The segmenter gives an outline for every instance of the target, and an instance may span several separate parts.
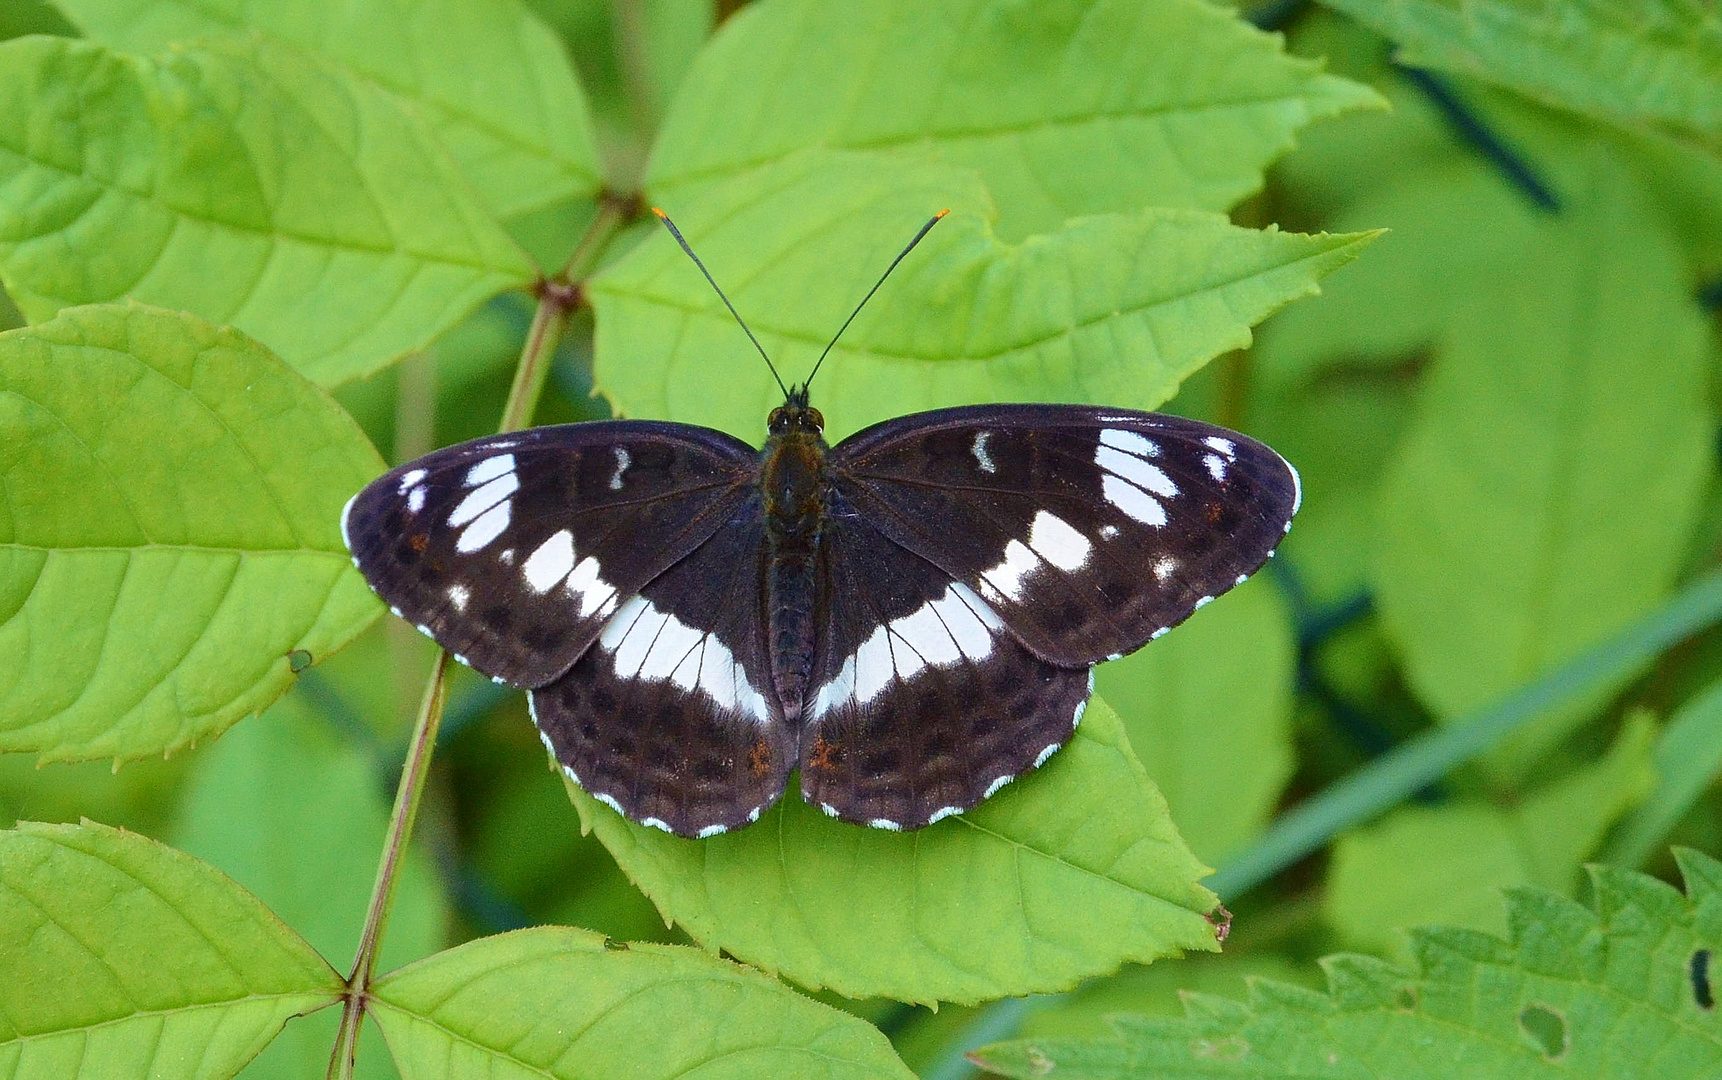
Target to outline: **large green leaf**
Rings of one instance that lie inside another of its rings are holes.
[[[1714,418],[1704,399],[1707,320],[1692,295],[1676,245],[1646,212],[1610,156],[1596,152],[1588,190],[1574,192],[1563,215],[1545,221],[1524,257],[1479,273],[1477,295],[1453,316],[1423,392],[1419,414],[1388,471],[1379,507],[1380,537],[1374,576],[1382,616],[1400,647],[1412,687],[1440,716],[1457,716],[1550,669],[1653,606],[1674,582],[1711,466]],[[1546,727],[1516,743],[1508,757],[1527,761],[1554,730]]]
[[[1722,152],[1722,14],[1702,0],[1568,0],[1554,5],[1541,0],[1325,0],[1400,44],[1403,62],[1473,74],[1559,106],[1628,125],[1654,125]]]
[[[821,370],[818,390],[833,436],[915,409],[992,400],[1073,400],[1151,409],[1173,395],[1180,381],[1215,355],[1250,343],[1250,326],[1283,304],[1317,290],[1318,279],[1355,257],[1370,235],[1313,236],[1238,228],[1216,213],[1160,209],[1079,219],[1058,233],[1008,245],[992,234],[988,196],[970,171],[907,163],[877,154],[816,152],[747,174],[681,208],[671,204],[687,235],[789,380],[804,377],[825,343],[915,229],[940,207],[953,207],[857,319]],[[769,408],[781,399],[761,361],[698,271],[666,234],[643,244],[595,278],[591,290],[598,317],[595,382],[623,414],[693,421],[757,438]]]
[[[1043,767],[970,812],[910,834],[859,828],[827,818],[790,790],[755,825],[708,840],[686,840],[628,821],[570,784],[582,821],[596,832],[637,885],[698,942],[811,988],[829,988],[851,997],[881,996],[917,1002],[966,1002],[1070,988],[1085,977],[1193,949],[1216,949],[1213,929],[1203,916],[1216,901],[1197,881],[1207,873],[1179,839],[1161,796],[1129,748],[1120,720],[1103,702],[1093,700],[1072,740]]]
[[[227,872],[322,954],[345,966],[356,952],[385,835],[388,807],[374,764],[309,705],[303,692],[290,694],[261,717],[230,732],[198,758],[172,837],[177,847]],[[448,911],[437,880],[416,848],[403,861],[378,965],[384,970],[427,956],[444,944]],[[340,1016],[331,1010],[292,1023],[246,1071],[247,1080],[302,1078],[319,1074],[327,1064]],[[386,1076],[386,1054],[366,1040],[359,1078]]]
[[[419,107],[491,213],[507,219],[571,197],[591,197],[600,185],[585,101],[565,53],[555,35],[516,0],[388,0],[360,3],[319,0],[281,3],[270,0],[54,0],[88,38],[127,52],[160,55],[174,44],[199,39],[260,36],[336,61]]]
[[[574,1078],[628,1077],[632,1080],[792,1078],[912,1080],[884,1037],[865,1022],[810,1000],[755,971],[682,947],[651,945],[620,946],[592,932],[544,926],[475,941],[383,977],[376,985],[372,1008],[406,1080],[431,1080],[468,1076]]]
[[[1714,1008],[1708,979],[1702,1001],[1696,993],[1695,958],[1722,949],[1722,864],[1695,852],[1678,852],[1689,896],[1655,879],[1614,868],[1592,868],[1593,896],[1587,906],[1535,889],[1508,894],[1508,941],[1465,929],[1435,928],[1414,935],[1417,972],[1401,971],[1371,957],[1339,956],[1327,959],[1327,994],[1267,981],[1251,985],[1248,1003],[1207,995],[1187,996],[1187,1016],[1177,1018],[1120,1017],[1113,1039],[1031,1039],[987,1047],[975,1055],[990,1070],[1012,1077],[1081,1080],[1210,1080],[1296,1076],[1310,1080],[1489,1080],[1556,1076],[1605,1080],[1706,1080],[1722,1071],[1722,1016]]]
[[[1344,944],[1388,955],[1400,946],[1399,928],[1435,922],[1503,933],[1499,890],[1527,884],[1568,895],[1576,883],[1581,862],[1595,850],[1611,824],[1649,792],[1655,780],[1651,762],[1653,730],[1642,718],[1628,726],[1607,756],[1530,792],[1508,807],[1471,799],[1438,806],[1401,808],[1380,822],[1340,837],[1334,847],[1323,903],[1329,921]]]
[[[366,627],[382,609],[349,561],[338,527],[342,504],[384,465],[356,426],[326,395],[243,335],[185,315],[134,305],[70,309],[48,324],[0,334],[0,656],[0,750],[40,752],[45,759],[129,758],[175,750],[214,735],[272,702],[292,683],[294,665],[321,660]]]
[[[31,1080],[168,1077],[219,1080],[232,1075],[270,1040],[290,1016],[334,1002],[342,990],[341,977],[261,903],[214,869],[141,836],[93,824],[74,826],[26,823],[0,834],[0,1075]]]
[[[1125,721],[1131,747],[1166,798],[1178,828],[1195,853],[1206,862],[1216,863],[1264,828],[1292,771],[1291,720],[1295,650],[1288,613],[1272,582],[1259,579],[1231,591],[1195,615],[1173,635],[1097,670],[1096,689]]]
[[[256,40],[177,49],[159,60],[116,54],[92,43],[37,36],[0,44],[0,279],[31,321],[44,321],[62,306],[126,298],[178,308],[246,330],[317,381],[329,385],[378,369],[403,353],[423,346],[490,294],[532,280],[535,268],[480,205],[428,129],[387,92],[330,64]]]
[[[812,0],[764,0],[731,19],[696,62],[667,117],[647,177],[654,199],[684,198],[689,190],[762,166],[807,146],[884,150],[976,168],[999,202],[999,234],[1011,240],[1059,229],[1069,217],[1163,206],[1223,211],[1261,186],[1263,167],[1292,147],[1294,132],[1317,118],[1380,101],[1368,88],[1320,72],[1319,64],[1283,55],[1279,40],[1208,4],[1187,0],[1076,0],[1031,4],[994,0],[874,0],[836,5]]]

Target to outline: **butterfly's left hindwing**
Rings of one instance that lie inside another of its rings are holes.
[[[927,560],[983,598],[1030,651],[1054,664],[1080,668],[1138,648],[1245,578],[1263,563],[1286,532],[1300,497],[1296,473],[1278,454],[1259,442],[1221,428],[1173,416],[1085,406],[1001,405],[957,408],[902,417],[862,431],[831,450],[829,461],[835,485],[857,512],[894,541]]]
[[[375,591],[398,613],[480,672],[522,687],[542,686],[566,671],[598,635],[605,622],[642,586],[704,542],[746,499],[758,451],[723,433],[685,425],[640,421],[613,421],[540,428],[481,439],[440,450],[383,475],[355,496],[342,517],[343,533],[355,562]]]
[[[757,494],[744,501],[714,536],[620,607],[590,649],[560,679],[531,693],[533,716],[554,756],[585,791],[632,819],[689,837],[707,836],[750,823],[781,794],[794,761],[795,734],[775,703],[762,632],[763,520]]]

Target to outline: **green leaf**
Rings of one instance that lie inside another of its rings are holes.
[[[383,977],[376,985],[372,1008],[406,1080],[469,1076],[534,1077],[724,1078],[913,1079],[882,1035],[865,1022],[808,999],[758,973],[692,949],[653,945],[618,946],[598,934],[568,928],[542,927],[474,941]]]
[[[1293,767],[1290,725],[1296,648],[1284,604],[1271,582],[1258,580],[1235,589],[1192,617],[1177,633],[1097,670],[1096,691],[1124,717],[1131,747],[1166,798],[1179,831],[1197,855],[1210,864],[1231,853],[1265,827]]]
[[[45,321],[63,306],[127,297],[189,311],[251,333],[313,379],[328,386],[379,369],[405,352],[422,347],[489,295],[533,279],[532,263],[473,199],[458,172],[426,128],[385,91],[338,68],[262,42],[229,42],[175,50],[161,60],[122,55],[80,40],[34,37],[0,44],[0,279],[31,321]]]
[[[0,40],[34,34],[61,34],[70,35],[76,32],[65,19],[44,0],[10,0],[5,6],[0,6]]]
[[[345,965],[355,955],[386,830],[388,807],[376,768],[356,747],[338,737],[333,724],[308,705],[304,692],[289,695],[258,719],[235,729],[198,757],[172,837],[178,847],[223,870],[262,901],[321,954]],[[417,849],[410,849],[402,864],[379,963],[382,970],[430,955],[443,945],[449,913],[435,877]],[[248,1080],[316,1076],[326,1067],[339,1018],[333,1010],[292,1023],[247,1071]],[[372,1068],[360,1070],[359,1076],[388,1076],[380,1053]]]
[[[1380,541],[1373,574],[1383,621],[1401,649],[1410,685],[1435,712],[1449,719],[1539,675],[1651,608],[1665,595],[1679,569],[1709,473],[1715,419],[1704,398],[1707,319],[1693,298],[1676,246],[1646,213],[1613,158],[1594,152],[1589,189],[1574,193],[1561,216],[1547,219],[1524,258],[1479,276],[1475,299],[1454,314],[1422,393],[1420,413],[1388,471],[1379,505]],[[1503,765],[1517,772],[1560,732],[1560,716],[1508,746]]]
[[[1695,0],[1574,0],[1556,5],[1530,0],[1326,0],[1331,5],[1399,43],[1402,62],[1475,75],[1559,107],[1630,126],[1654,125],[1722,152],[1722,18],[1712,5]]]
[[[753,826],[706,840],[687,840],[632,823],[569,784],[583,823],[597,833],[632,880],[699,943],[812,989],[829,988],[850,997],[882,996],[910,1002],[968,1002],[1069,988],[1086,977],[1189,950],[1215,950],[1214,930],[1203,916],[1216,900],[1196,882],[1207,873],[1179,839],[1162,798],[1130,750],[1121,723],[1109,707],[1095,698],[1071,741],[1045,765],[970,812],[909,834],[857,828],[828,819],[791,789]]]
[[[1116,1036],[1106,1039],[1039,1039],[997,1044],[974,1055],[986,1068],[1009,1077],[1072,1080],[1207,1080],[1272,1077],[1419,1080],[1557,1076],[1603,1080],[1702,1080],[1722,1072],[1722,1015],[1697,1003],[1690,971],[1695,952],[1722,948],[1722,865],[1694,851],[1677,852],[1687,883],[1687,898],[1656,879],[1609,867],[1591,868],[1594,896],[1587,907],[1537,889],[1509,893],[1507,941],[1464,929],[1436,928],[1415,935],[1416,971],[1402,971],[1366,956],[1328,958],[1326,995],[1266,980],[1252,985],[1247,1003],[1206,995],[1189,995],[1184,1018],[1120,1018]]]
[[[1109,1019],[1120,1012],[1174,1017],[1184,1015],[1182,999],[1186,992],[1240,995],[1246,992],[1250,982],[1266,978],[1319,989],[1322,982],[1320,971],[1312,962],[1295,963],[1288,957],[1272,952],[1236,952],[1230,946],[1224,955],[1192,955],[1179,963],[1127,968],[1111,978],[1093,980],[1074,992],[1049,1001],[1047,1005],[1029,1011],[1015,1034],[1020,1037],[1075,1036],[1107,1037],[1114,1033]]]
[[[1605,851],[1604,861],[1634,867],[1650,856],[1722,772],[1722,681],[1717,681],[1689,700],[1670,718],[1654,750],[1656,786],[1647,799],[1627,817]]]
[[[342,991],[342,980],[318,955],[253,897],[215,870],[144,837],[90,823],[78,826],[25,823],[0,835],[0,1075],[38,1080],[57,1078],[231,1077],[270,1040],[290,1016],[332,1003]]]
[[[235,330],[213,328],[193,316],[133,305],[73,308],[47,324],[0,334],[0,655],[13,659],[0,669],[0,751],[38,751],[44,759],[127,758],[170,752],[207,738],[268,705],[292,684],[295,652],[317,660],[338,649],[376,618],[382,609],[349,561],[337,524],[346,498],[385,467],[357,427],[327,396]]]
[[[1372,235],[1313,236],[1236,228],[1219,214],[1160,209],[1079,219],[1058,233],[1008,245],[992,234],[988,197],[970,172],[868,154],[808,153],[747,174],[675,211],[683,229],[789,381],[804,377],[825,344],[932,208],[953,207],[851,326],[820,372],[820,399],[843,404],[827,411],[831,437],[916,409],[995,400],[1072,400],[1150,409],[1172,396],[1182,379],[1217,354],[1250,343],[1250,325],[1292,299],[1314,292],[1321,277],[1354,258]],[[781,393],[710,287],[667,234],[642,244],[594,279],[591,292],[598,317],[594,381],[624,415],[689,420],[754,438]]]
[[[658,201],[685,199],[689,191],[771,163],[807,146],[902,152],[900,156],[975,168],[999,202],[999,235],[1011,240],[1059,229],[1069,218],[1161,206],[1223,211],[1261,187],[1263,167],[1292,148],[1294,132],[1316,119],[1381,101],[1366,87],[1320,72],[1320,64],[1284,55],[1279,38],[1255,30],[1228,12],[1191,0],[1143,4],[1120,0],[1075,0],[1027,5],[995,0],[885,0],[833,5],[811,0],[766,0],[735,15],[698,58],[666,119],[648,172],[647,187]]]
[[[1389,955],[1401,945],[1398,928],[1436,922],[1504,933],[1498,898],[1501,889],[1530,884],[1564,894],[1572,892],[1582,860],[1594,851],[1613,822],[1649,792],[1655,780],[1651,760],[1654,732],[1643,716],[1627,726],[1608,755],[1526,795],[1513,805],[1501,806],[1477,799],[1438,806],[1401,808],[1377,824],[1340,837],[1335,844],[1323,902],[1328,921],[1347,945]]]
[[[173,45],[197,39],[262,37],[335,61],[417,107],[468,178],[485,206],[499,218],[513,218],[562,200],[594,196],[600,184],[584,98],[565,53],[555,35],[516,0],[424,0],[358,4],[328,0],[284,4],[267,0],[54,0],[89,39],[125,52],[162,56]]]

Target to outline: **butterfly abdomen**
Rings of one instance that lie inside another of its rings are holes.
[[[807,694],[815,650],[815,610],[821,527],[826,511],[828,484],[824,471],[825,447],[816,430],[795,430],[770,439],[762,454],[761,477],[767,539],[766,620],[774,689],[786,717],[799,718]]]

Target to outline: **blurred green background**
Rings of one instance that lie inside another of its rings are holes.
[[[1412,737],[1490,703],[1653,610],[1722,555],[1716,384],[1722,285],[1722,163],[1664,135],[1595,122],[1479,82],[1398,65],[1386,40],[1325,7],[1283,2],[1245,6],[1247,16],[1286,33],[1290,49],[1379,90],[1394,107],[1315,123],[1232,220],[1299,231],[1392,230],[1352,265],[1263,326],[1252,349],[1223,356],[1185,384],[1168,409],[1239,428],[1270,442],[1302,470],[1307,502],[1272,571],[1227,595],[1166,640],[1099,671],[1098,689],[1118,711],[1193,850],[1213,866],[1244,849],[1276,813]],[[1572,892],[1585,859],[1622,859],[1674,880],[1670,843],[1722,852],[1722,803],[1712,779],[1722,737],[1722,633],[1711,630],[1602,690],[1541,718],[1503,745],[1242,898],[1226,953],[1138,969],[1018,1011],[988,1033],[1099,1033],[1106,1011],[1178,1011],[1177,988],[1238,991],[1249,974],[1321,985],[1314,959],[1339,948],[1402,957],[1401,926],[1437,921],[1502,931],[1499,888],[1522,883]],[[386,619],[259,719],[172,761],[38,767],[24,755],[0,756],[0,822],[88,817],[160,838],[231,873],[332,958],[351,955],[431,646],[408,626]],[[459,668],[383,968],[479,935],[546,921],[584,926],[624,940],[681,940],[579,824],[518,696]],[[499,297],[418,356],[336,394],[393,463],[494,429],[533,309],[528,296]],[[735,4],[531,0],[566,42],[590,96],[602,156],[637,166],[683,70]],[[879,1022],[912,1067],[946,1069],[975,1012],[825,998]],[[591,391],[592,319],[581,310],[558,350],[537,423],[608,416]],[[296,1075],[326,1057],[333,1015],[298,1022],[245,1075]],[[568,205],[513,222],[515,237],[548,266],[561,262],[589,211]],[[0,36],[72,30],[38,0],[6,0]],[[650,42],[639,86],[625,85],[618,40]],[[1697,761],[1697,798],[1666,796],[1670,763]],[[372,1038],[365,1071],[390,1071]],[[0,326],[21,323],[0,296]]]

